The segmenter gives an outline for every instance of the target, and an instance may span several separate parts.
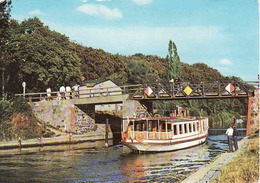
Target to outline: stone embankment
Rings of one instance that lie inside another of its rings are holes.
[[[44,146],[53,145],[68,144],[72,144],[91,141],[98,141],[105,140],[105,135],[98,133],[100,134],[96,134],[95,132],[90,133],[92,132],[82,135],[69,135],[71,134],[66,135],[62,135],[57,137],[43,138],[30,139],[26,140],[21,139],[21,144],[18,140],[10,141],[0,142],[0,149],[5,149],[30,147]],[[113,137],[112,133],[109,133],[108,135],[108,139],[112,139]]]
[[[242,153],[243,149],[244,149],[248,146],[250,139],[247,138],[249,137],[245,137],[245,138],[238,142],[239,149],[236,151],[232,153],[230,153],[226,152],[221,154],[216,157],[211,161],[207,164],[204,165],[194,172],[192,172],[190,176],[183,180],[182,183],[211,183],[215,182],[215,178],[216,180],[219,174],[220,176],[221,171],[221,167],[229,162],[235,157]]]

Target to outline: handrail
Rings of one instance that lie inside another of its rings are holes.
[[[98,97],[100,96],[121,95],[126,93],[129,94],[133,93],[142,86],[141,84],[137,84],[135,85],[126,85],[122,86],[104,87],[95,88],[93,87],[84,89],[78,88],[80,89],[76,91],[72,90],[69,93],[71,94],[66,96],[70,98],[76,93],[74,92],[78,92],[77,96],[79,96],[79,98]],[[15,94],[15,96],[21,97],[25,97],[25,99],[40,101],[41,100],[46,99],[46,97],[48,93],[46,92],[40,92],[36,93],[31,93],[19,94]],[[57,91],[53,91],[55,92],[50,92],[51,96],[50,98],[53,99],[57,98],[59,93],[61,92]]]

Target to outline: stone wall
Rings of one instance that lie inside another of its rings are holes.
[[[247,135],[249,135],[259,130],[259,89],[256,89],[254,93],[255,95],[251,97],[249,97],[248,104],[248,109],[247,126]]]
[[[83,133],[93,128],[94,128],[95,122],[95,105],[87,105],[75,106],[73,102],[73,100],[55,100],[51,101],[43,101],[32,103],[31,104],[34,112],[36,116],[39,120],[62,130],[63,131],[68,132],[72,132]]]

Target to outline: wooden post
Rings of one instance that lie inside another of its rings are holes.
[[[21,137],[18,137],[18,142],[19,148],[20,150],[22,146],[21,141]]]
[[[107,117],[106,122],[106,126],[105,139],[105,147],[108,147],[108,130],[109,120]]]

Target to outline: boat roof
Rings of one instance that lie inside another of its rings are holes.
[[[193,117],[191,118],[178,118],[162,117],[158,118],[154,117],[149,117],[145,118],[123,118],[123,120],[138,121],[159,121],[157,120],[161,121],[176,122],[195,121],[193,120],[202,119],[200,118]]]

